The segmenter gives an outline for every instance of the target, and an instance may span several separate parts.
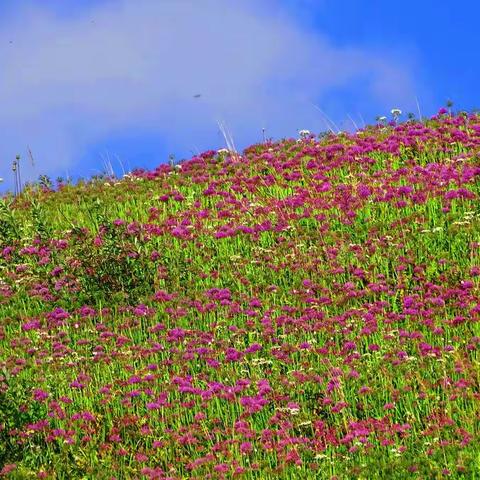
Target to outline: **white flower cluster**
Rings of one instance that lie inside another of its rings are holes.
[[[230,151],[226,148],[222,148],[217,151],[217,154],[221,155],[225,154],[225,155],[230,153]]]
[[[309,136],[312,133],[309,130],[303,129],[299,131],[299,134],[301,138],[305,138]]]

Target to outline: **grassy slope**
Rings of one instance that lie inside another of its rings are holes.
[[[208,151],[173,170],[166,166],[116,181],[96,181],[49,191],[31,188],[13,202],[6,198],[0,206],[0,376],[0,467],[13,478],[63,478],[140,478],[232,478],[236,471],[240,478],[439,478],[477,478],[480,473],[479,433],[480,257],[479,161],[480,117],[442,117],[388,128],[373,127],[354,135],[332,136],[320,142],[291,140],[249,147],[242,156],[224,157]]]

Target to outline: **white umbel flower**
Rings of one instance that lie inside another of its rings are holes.
[[[311,133],[309,130],[303,129],[299,131],[299,133],[300,137],[304,138],[308,137]]]

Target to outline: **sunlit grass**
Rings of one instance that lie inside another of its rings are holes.
[[[152,172],[138,171],[121,179],[105,178],[54,188],[32,184],[16,197],[6,196],[0,203],[0,470],[9,478],[96,479],[164,478],[329,479],[477,478],[480,474],[479,426],[480,418],[479,320],[480,236],[479,181],[480,117],[442,114],[427,121],[369,127],[356,134],[327,135],[319,141],[304,134],[301,139],[255,145],[238,154],[206,152],[176,167],[162,166]]]

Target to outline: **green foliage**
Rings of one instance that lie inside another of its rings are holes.
[[[81,229],[75,228],[72,232],[73,250],[74,258],[78,259],[81,265],[73,271],[79,279],[82,286],[83,300],[92,302],[101,301],[111,301],[113,297],[118,300],[129,304],[137,302],[142,298],[153,293],[156,268],[154,262],[146,255],[147,251],[142,248],[141,240],[129,238],[124,226],[116,226],[106,215],[100,211],[100,204],[95,202],[96,207],[90,213],[93,222],[97,227],[97,235],[93,236]]]
[[[33,199],[31,205],[31,211],[33,235],[38,237],[44,241],[51,237],[52,231],[50,224],[47,218],[44,210],[38,200]]]
[[[12,206],[13,202],[6,199],[0,199],[0,246],[6,246],[11,244],[20,239],[20,234],[17,223]]]
[[[52,181],[49,176],[45,175],[40,175],[38,182],[38,183],[40,187],[48,190],[52,188],[53,184]]]
[[[35,401],[33,404],[29,395],[33,386],[24,379],[11,376],[4,367],[0,376],[0,470],[7,464],[21,461],[24,456],[38,443],[32,440],[23,445],[19,443],[17,438],[10,433],[16,431],[21,431],[28,425],[45,418],[46,412],[45,407]],[[44,442],[40,440],[40,445],[44,447]]]

